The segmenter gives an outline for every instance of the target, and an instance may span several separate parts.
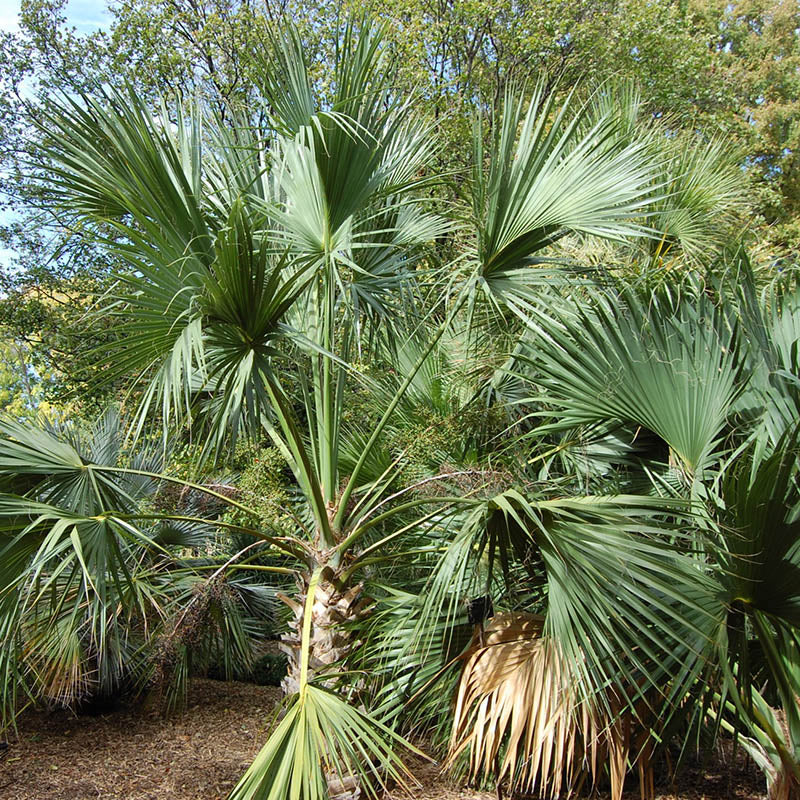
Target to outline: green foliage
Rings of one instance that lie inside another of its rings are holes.
[[[0,474],[3,485],[0,536],[4,565],[0,598],[2,609],[2,723],[10,724],[23,698],[75,708],[95,698],[155,688],[165,692],[166,707],[180,706],[192,662],[222,661],[228,671],[250,668],[253,649],[275,626],[274,589],[245,576],[209,576],[206,571],[230,560],[228,554],[214,557],[214,526],[173,512],[164,520],[149,511],[159,484],[152,470],[161,467],[161,457],[145,444],[131,450],[125,446],[120,418],[112,408],[90,427],[67,423],[45,426],[6,420],[1,423],[4,440]],[[187,549],[202,554],[200,558],[187,556]]]
[[[0,659],[7,716],[22,696],[77,698],[95,678],[111,690],[129,673],[164,692],[167,707],[178,707],[192,673],[212,666],[227,678],[251,671],[260,638],[277,633],[276,597],[285,601],[288,711],[232,794],[238,798],[326,798],[336,782],[356,781],[368,797],[407,774],[398,755],[403,724],[446,736],[448,693],[430,688],[455,685],[467,601],[489,594],[499,609],[540,613],[548,647],[568,658],[570,691],[592,711],[639,721],[647,748],[714,718],[746,734],[780,787],[798,778],[796,545],[799,298],[793,272],[773,281],[727,243],[746,210],[743,164],[697,121],[731,124],[728,90],[699,79],[740,53],[722,45],[736,5],[705,18],[691,7],[628,1],[605,19],[580,5],[523,9],[480,3],[391,9],[381,25],[332,22],[338,4],[297,8],[299,26],[272,25],[247,2],[180,8],[153,0],[129,0],[115,10],[118,52],[132,31],[153,39],[153,19],[163,24],[175,50],[142,49],[164,74],[151,83],[99,80],[116,55],[96,36],[97,65],[85,83],[70,77],[30,108],[32,157],[16,189],[48,210],[104,260],[93,276],[109,290],[95,307],[103,334],[75,358],[95,365],[91,385],[129,386],[138,411],[125,439],[113,414],[90,433],[3,421],[0,455]],[[569,84],[577,69],[617,63],[643,73],[643,93],[625,81],[558,91],[554,72],[527,84],[532,52]],[[23,36],[59,37],[58,7],[32,2]],[[63,68],[80,54],[82,42],[66,36]],[[781,703],[788,727],[780,730],[765,703]],[[574,777],[581,770],[566,757],[552,768]],[[145,447],[151,424],[161,428],[160,448]],[[176,85],[189,90],[183,97],[159,91]]]
[[[328,786],[332,775],[344,786],[363,785],[369,798],[378,798],[380,789],[386,789],[388,779],[405,787],[410,774],[403,766],[393,748],[403,742],[393,731],[325,689],[309,685],[305,692],[295,696],[286,713],[253,763],[231,794],[231,799],[280,800],[288,795],[309,800],[321,800],[329,796]]]
[[[232,673],[233,679],[264,686],[279,686],[287,673],[288,660],[286,655],[282,653],[266,653],[255,659],[249,669]],[[218,680],[226,680],[231,678],[224,668],[217,664],[210,664],[207,673],[207,677]]]
[[[277,448],[268,446],[259,448],[243,441],[237,448],[231,468],[239,472],[235,485],[237,493],[247,504],[249,511],[245,513],[234,509],[227,511],[224,518],[226,522],[245,525],[253,522],[254,514],[261,529],[272,531],[278,535],[290,536],[296,530],[296,524],[292,510],[294,502],[293,481],[291,471],[284,457]]]
[[[16,341],[5,332],[5,337],[0,344],[0,404],[11,417],[18,419],[32,418],[39,413],[47,414],[50,406],[45,399],[49,387],[53,382],[53,376],[29,363],[31,352],[29,347],[24,342]]]
[[[611,420],[636,424],[656,433],[667,443],[690,478],[703,469],[717,444],[740,386],[735,330],[727,330],[725,317],[700,293],[691,293],[686,301],[680,293],[648,294],[643,301],[633,291],[596,293],[585,307],[575,298],[554,318],[551,306],[532,311],[530,325],[535,334],[535,356],[549,400],[563,413],[564,425],[571,426]]]
[[[287,657],[281,653],[267,653],[256,660],[248,676],[248,680],[259,685],[279,686],[287,672]]]
[[[651,2],[627,0],[623,3],[549,2],[519,8],[506,2],[443,3],[437,6],[415,0],[389,4],[376,0],[368,10],[384,21],[383,44],[396,68],[395,84],[401,94],[415,89],[436,123],[438,145],[432,157],[438,173],[456,173],[447,190],[452,198],[469,198],[469,151],[474,113],[500,104],[508,87],[540,85],[545,98],[599,75],[634,80],[642,90],[642,114],[662,120],[678,140],[698,135],[709,143],[717,137],[736,144],[737,167],[747,175],[745,203],[720,231],[723,214],[705,211],[706,225],[692,233],[694,255],[709,252],[698,240],[713,228],[715,236],[737,235],[748,217],[756,215],[758,235],[774,252],[768,258],[789,257],[798,239],[797,122],[797,8],[792,2]],[[349,11],[364,13],[361,5],[339,0],[320,4],[209,0],[187,5],[159,0],[127,0],[109,7],[110,29],[82,35],[68,28],[62,0],[28,0],[23,3],[19,33],[6,35],[0,44],[3,90],[0,95],[1,204],[14,212],[0,229],[0,239],[14,247],[16,263],[2,270],[2,317],[14,342],[25,342],[42,373],[55,376],[47,400],[61,405],[89,398],[87,414],[120,389],[104,382],[106,365],[95,358],[109,337],[117,337],[104,320],[86,316],[111,266],[107,253],[52,204],[50,190],[30,180],[25,168],[38,148],[37,111],[24,105],[27,98],[45,101],[54,90],[73,94],[100,86],[133,86],[147,100],[170,93],[199,99],[232,126],[259,101],[268,85],[259,54],[280,59],[273,28],[290,14],[296,23],[310,74],[326,102],[335,83],[325,68],[336,60],[342,21]],[[50,296],[71,298],[68,304],[37,301],[29,310],[31,295],[47,285]],[[669,222],[687,232],[687,222],[680,211]],[[257,124],[263,128],[268,114],[260,110]],[[716,172],[720,182],[732,172]]]

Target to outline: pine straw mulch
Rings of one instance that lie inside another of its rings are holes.
[[[18,735],[0,755],[0,799],[11,800],[223,800],[262,746],[281,690],[248,684],[195,680],[190,690],[187,713],[169,720],[140,709],[77,718],[65,712],[29,711],[20,719]],[[712,769],[692,769],[683,776],[680,787],[659,795],[661,800],[759,800],[764,780],[739,758],[729,765],[718,764]],[[422,785],[413,792],[415,800],[495,800],[495,794],[463,788],[440,776],[436,767],[414,759],[410,764]],[[639,798],[633,781],[633,791],[625,797]],[[406,796],[392,791],[392,800]]]

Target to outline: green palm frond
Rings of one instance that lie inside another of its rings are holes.
[[[378,798],[389,780],[406,786],[411,775],[404,769],[395,752],[397,746],[405,744],[392,730],[324,688],[308,684],[304,696],[295,696],[282,720],[230,796],[231,800],[317,800],[327,800],[330,789],[359,787],[367,797]]]
[[[766,771],[776,797],[788,797],[800,781],[800,684],[798,624],[798,577],[800,573],[800,480],[798,476],[798,434],[796,428],[783,436],[776,449],[768,449],[756,438],[727,469],[721,481],[719,520],[719,540],[712,553],[719,567],[713,574],[718,585],[715,600],[723,613],[713,639],[714,651],[708,656],[709,664],[718,670],[728,696],[734,701],[739,718],[771,760],[772,767]],[[781,709],[783,722],[779,724],[759,692],[766,692]]]
[[[522,523],[541,552],[548,582],[546,630],[577,666],[588,661],[587,669],[621,682],[619,691],[638,693],[638,686],[664,693],[662,700],[670,701],[666,678],[701,669],[695,653],[713,622],[715,609],[709,605],[701,589],[703,582],[690,559],[680,552],[690,545],[679,532],[665,533],[664,513],[674,516],[681,506],[670,501],[640,497],[588,498],[571,501],[562,500],[532,504],[510,497],[499,506],[503,522],[494,524],[498,537],[515,536],[514,526]],[[597,685],[597,674],[590,680],[587,673],[587,685]]]
[[[0,452],[0,477],[26,476],[26,489],[38,499],[54,505],[61,505],[85,514],[99,513],[112,509],[120,513],[130,512],[137,508],[138,502],[155,491],[158,482],[144,476],[131,474],[113,477],[87,469],[89,464],[116,467],[123,455],[122,444],[124,433],[121,429],[119,414],[115,409],[110,409],[84,431],[68,424],[59,428],[46,423],[42,426],[8,419],[0,419],[0,434],[3,438],[3,446]],[[134,456],[140,465],[159,468],[160,458],[144,447]]]
[[[427,613],[435,615],[464,596],[474,596],[482,588],[473,584],[475,559],[486,558],[489,572],[507,575],[512,562],[518,562],[532,570],[530,581],[545,580],[547,587],[546,631],[585,674],[584,686],[597,686],[608,680],[616,682],[623,696],[629,691],[638,694],[644,687],[665,693],[661,700],[670,700],[667,676],[696,676],[704,664],[699,657],[722,613],[710,600],[713,588],[686,553],[691,548],[691,536],[665,520],[680,518],[686,505],[676,501],[644,497],[589,497],[546,500],[527,497],[517,490],[509,490],[485,502],[473,501],[475,508],[468,515],[439,563],[428,591]],[[537,575],[537,558],[541,560],[544,575]]]
[[[541,376],[540,384],[548,392],[548,402],[565,414],[565,425],[617,421],[640,425],[660,436],[680,459],[680,466],[690,477],[702,471],[720,443],[733,402],[743,386],[741,359],[737,351],[737,331],[728,327],[724,315],[703,294],[686,296],[679,291],[640,299],[633,289],[617,293],[600,291],[588,304],[574,297],[570,304],[556,302],[558,310],[554,315],[553,304],[530,310],[529,324],[536,337],[532,345],[535,368]]]
[[[344,284],[350,296],[344,308],[352,315],[361,331],[363,317],[373,321],[370,330],[378,329],[378,322],[390,327],[397,323],[397,309],[402,307],[404,301],[415,303],[415,285],[426,262],[432,256],[430,243],[452,230],[453,225],[443,218],[425,209],[422,204],[400,199],[393,195],[362,223],[357,223],[353,235],[356,248]]]
[[[759,419],[765,437],[773,447],[794,427],[800,411],[800,383],[797,378],[800,368],[800,290],[797,283],[797,275],[792,271],[774,278],[759,295],[751,265],[745,252],[740,248],[735,255],[733,267],[730,271],[729,281],[735,281],[733,291],[725,294],[731,308],[731,314],[741,318],[751,344],[749,352],[749,368],[753,376],[739,405],[748,417]]]
[[[309,681],[311,613],[322,570],[319,566],[312,575],[306,600],[302,636],[302,663],[298,691],[290,700],[288,711],[230,796],[230,800],[322,800],[343,790],[360,790],[371,798],[378,798],[388,779],[397,782],[407,790],[407,779],[412,776],[395,751],[398,746],[422,754],[390,728],[336,694]]]
[[[528,294],[525,287],[538,276],[531,268],[539,251],[569,232],[621,240],[632,235],[644,235],[645,229],[637,221],[649,206],[656,169],[644,140],[625,141],[624,115],[614,108],[588,104],[579,105],[571,93],[559,109],[553,95],[546,96],[540,84],[527,105],[509,93],[494,124],[491,144],[485,149],[478,129],[474,134],[473,221],[478,236],[476,255],[480,280],[488,293],[513,303]]]
[[[327,102],[315,96],[298,32],[290,26],[276,43],[279,68],[269,68],[264,91],[272,110],[275,126],[281,134],[281,154],[277,167],[279,192],[286,193],[286,207],[277,217],[288,243],[303,257],[333,255],[337,261],[350,262],[358,269],[358,259],[352,251],[364,245],[363,239],[381,228],[376,217],[364,215],[370,204],[403,193],[420,182],[420,175],[433,153],[430,133],[420,122],[410,119],[410,102],[391,92],[391,76],[387,74],[380,27],[365,22],[359,29],[351,23],[343,33],[334,68],[332,96]]]
[[[711,138],[704,142],[689,136],[667,137],[663,132],[652,141],[661,154],[661,172],[657,178],[661,196],[652,204],[647,223],[657,234],[649,241],[651,253],[660,258],[674,255],[672,250],[676,244],[685,256],[694,261],[707,261],[726,244],[746,209],[746,185],[739,162],[727,141],[720,137]]]
[[[133,90],[118,94],[109,90],[98,98],[61,98],[45,115],[43,124],[45,139],[41,153],[51,159],[47,166],[51,173],[47,183],[82,221],[107,224],[121,239],[118,248],[136,262],[156,244],[165,260],[207,263],[212,256],[210,233],[201,204],[202,168],[203,158],[198,115],[193,115],[180,127],[175,127],[165,106],[155,115]]]
[[[0,604],[15,603],[21,611],[13,626],[5,632],[4,646],[20,651],[28,683],[40,694],[70,706],[93,686],[112,692],[122,676],[134,666],[128,641],[134,618],[142,619],[154,610],[152,589],[138,580],[140,554],[158,550],[148,535],[128,522],[113,516],[82,516],[66,509],[4,494],[0,499],[0,556],[5,564],[0,589]],[[14,698],[4,693],[3,701],[13,706]],[[66,667],[65,657],[72,666]]]
[[[724,567],[721,579],[727,586],[731,602],[745,603],[792,626],[800,626],[800,485],[798,466],[797,431],[785,437],[774,453],[765,452],[755,443],[727,469],[721,482],[722,520],[725,531],[725,548],[721,552]]]

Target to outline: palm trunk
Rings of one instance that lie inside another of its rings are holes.
[[[368,604],[363,595],[363,586],[359,583],[349,587],[339,587],[335,580],[321,579],[317,585],[313,604],[309,646],[309,668],[312,674],[321,671],[344,658],[352,644],[351,635],[345,624],[362,618]],[[286,695],[298,691],[300,678],[303,622],[310,578],[310,574],[304,574],[298,581],[298,596],[296,601],[280,594],[281,599],[292,609],[293,615],[289,625],[289,632],[283,635],[280,647],[288,656],[288,672],[281,685]]]
[[[323,672],[331,665],[344,659],[353,643],[350,631],[345,623],[356,621],[365,614],[368,603],[363,596],[363,587],[360,583],[350,587],[342,587],[333,580],[322,579],[317,583],[311,612],[312,616],[309,640],[309,670],[312,675],[316,672]],[[282,595],[278,596],[291,607],[293,613],[288,633],[283,634],[280,648],[288,655],[288,671],[280,686],[287,695],[300,690],[302,650],[302,634],[311,574],[303,574],[298,581],[298,599],[294,600]],[[358,780],[352,776],[341,777],[335,773],[327,775],[329,800],[359,800],[361,792]]]

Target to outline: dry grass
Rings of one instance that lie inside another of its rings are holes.
[[[190,688],[188,713],[170,720],[145,712],[121,711],[100,716],[76,718],[64,712],[28,712],[21,721],[18,741],[13,741],[7,751],[0,751],[0,800],[212,800],[225,798],[263,743],[280,692],[276,688],[198,680]],[[677,794],[671,790],[656,796],[661,800],[759,800],[762,781],[738,760],[728,766],[718,764],[710,770],[700,768],[686,775]],[[437,767],[415,759],[409,763],[422,784],[414,793],[414,800],[495,800],[495,794],[467,788],[440,775]],[[393,792],[390,800],[408,800],[402,794]],[[624,796],[639,799],[637,790]]]

